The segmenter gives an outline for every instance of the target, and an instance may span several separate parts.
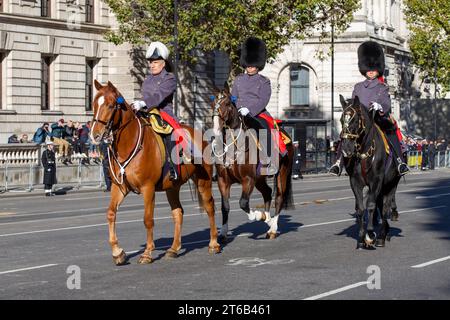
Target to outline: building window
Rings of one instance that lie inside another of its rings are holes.
[[[290,107],[297,106],[309,106],[309,69],[305,68],[300,65],[291,65],[290,70]]]
[[[49,105],[50,97],[50,68],[52,60],[53,59],[49,56],[42,56],[41,59],[41,110],[49,110],[50,108],[50,103]]]
[[[3,0],[0,0],[0,12],[3,12]]]
[[[89,23],[94,23],[94,0],[86,0],[86,22]]]
[[[41,17],[50,17],[51,14],[50,9],[50,0],[41,0]]]
[[[94,88],[93,84],[94,80],[94,70],[96,63],[97,65],[97,60],[90,59],[86,59],[86,72],[85,93],[85,110],[88,111],[92,111],[92,104],[94,96]]]

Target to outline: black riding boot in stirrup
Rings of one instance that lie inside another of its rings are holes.
[[[165,138],[166,150],[166,156],[168,160],[169,164],[169,179],[170,181],[174,181],[178,179],[178,176],[176,170],[175,165],[172,160],[171,155],[173,149],[176,148],[176,142],[171,140],[171,135],[167,135]]]
[[[393,150],[394,155],[394,159],[395,161],[397,166],[397,170],[400,176],[402,176],[410,172],[410,170],[406,163],[403,160],[401,156],[401,149],[400,142],[397,137],[395,133],[386,134],[387,137]]]

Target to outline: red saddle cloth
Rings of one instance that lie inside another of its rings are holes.
[[[287,149],[282,137],[281,133],[278,129],[276,135],[277,136],[272,135],[272,141],[274,141],[278,147],[279,153],[283,156],[287,153]],[[275,127],[275,123],[280,123],[283,121],[276,119],[278,120],[276,120],[267,114],[261,113],[258,116],[258,117],[265,120],[268,124],[270,129],[276,129]]]

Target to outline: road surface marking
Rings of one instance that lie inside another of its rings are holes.
[[[337,289],[330,291],[317,295],[303,299],[304,300],[316,300],[329,296],[342,292],[346,291],[362,286],[367,285],[368,282],[366,281],[364,282],[360,282],[356,283]]]
[[[445,193],[443,194],[438,194],[427,196],[416,196],[415,199],[421,199],[434,198],[438,198],[438,197],[450,195],[450,193]]]
[[[0,272],[0,275],[5,274],[13,273],[23,271],[38,269],[54,266],[59,265],[57,264],[46,264],[48,265],[44,265],[32,267],[18,269],[5,271]]]
[[[79,229],[95,227],[103,226],[107,226],[109,223],[98,223],[100,224],[85,225],[68,227],[52,229],[41,230],[21,232],[16,233],[4,234],[0,234],[0,237],[4,237],[20,235],[25,235],[29,234],[51,232],[58,231]],[[441,206],[430,207],[424,208],[416,209],[401,211],[398,213],[402,214],[423,211],[433,209],[437,209],[447,207],[445,204]],[[339,223],[347,221],[351,221],[355,219],[353,218],[349,219],[339,220],[334,221],[324,222],[311,225],[304,225],[298,228],[303,228],[323,225]],[[133,220],[121,221],[115,223],[117,224],[121,224],[138,222],[142,222],[142,219],[138,219],[137,220]],[[197,213],[195,214],[185,214],[184,217],[197,216],[206,214],[202,213]],[[157,220],[172,219],[172,217],[158,217],[153,219]],[[234,209],[239,211],[241,209]]]
[[[424,263],[412,266],[410,267],[413,268],[421,268],[437,263],[448,260],[450,259],[450,256],[449,256],[434,260]]]

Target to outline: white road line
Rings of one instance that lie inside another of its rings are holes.
[[[427,196],[416,196],[415,199],[421,199],[436,198],[443,196],[445,196],[450,195],[450,193],[445,193],[443,194],[438,194]]]
[[[48,265],[44,265],[32,267],[18,269],[5,271],[0,272],[0,275],[5,274],[13,273],[23,271],[38,269],[49,267],[55,266],[59,264],[46,264]]]
[[[368,282],[366,281],[364,282],[360,282],[356,283],[337,289],[330,291],[317,295],[303,299],[304,300],[316,300],[329,296],[342,292],[346,291],[362,286],[367,285]]]
[[[50,229],[31,231],[14,233],[6,234],[0,234],[0,237],[6,237],[10,236],[23,235],[39,233],[54,232],[56,231],[71,230],[79,229],[96,227],[103,226],[108,226],[108,223],[98,223],[100,224],[95,224],[78,226],[66,227],[62,228]],[[116,226],[118,224],[122,224],[139,222],[143,222],[143,218],[136,220],[129,220],[116,222]],[[172,219],[172,217],[157,217],[153,219],[156,220]],[[198,213],[196,214],[185,214],[184,217],[203,215],[202,213]]]
[[[450,259],[450,256],[449,256],[434,260],[424,263],[412,266],[410,267],[413,268],[421,268],[437,263],[448,260]]]
[[[6,234],[0,234],[0,237],[6,237],[11,236],[32,234],[58,231],[79,229],[95,227],[103,226],[107,226],[107,223],[101,223],[97,224],[77,226],[52,229],[41,230],[22,232]],[[354,218],[346,219],[319,223],[312,225],[304,225],[298,228],[304,228],[323,225],[339,223],[354,220]],[[445,204],[441,206],[430,207],[424,208],[416,209],[401,211],[398,213],[402,214],[423,211],[433,209],[437,209],[447,207]],[[138,220],[133,220],[121,221],[115,223],[117,224],[122,224],[138,222],[143,222],[143,218]],[[206,214],[202,213],[197,213],[195,214],[185,214],[184,217],[197,216]],[[153,219],[157,220],[172,219],[172,217],[158,217]],[[233,211],[240,211],[240,209],[230,210]]]

